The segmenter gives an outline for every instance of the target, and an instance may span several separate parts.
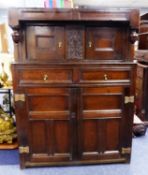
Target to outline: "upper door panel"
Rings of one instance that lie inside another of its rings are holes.
[[[96,27],[94,28],[90,27],[86,29],[86,59],[90,59],[105,60],[120,60],[124,58],[126,51],[123,46],[127,44],[127,40],[126,33],[122,28],[100,27],[101,28]]]
[[[27,29],[26,33],[27,51],[27,56],[29,60],[33,60],[54,59],[60,59],[64,58],[64,27],[52,26],[28,26]]]

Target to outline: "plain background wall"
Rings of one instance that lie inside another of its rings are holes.
[[[111,6],[122,7],[143,7],[147,8],[146,7],[148,8],[148,0],[74,0],[75,3],[81,5],[87,5],[102,6],[106,6],[113,7]]]
[[[148,8],[148,0],[73,0],[75,4],[81,5],[85,5],[100,6],[106,6],[113,7],[111,6],[126,7],[141,7]],[[45,0],[0,0],[0,8],[15,7],[43,7],[43,1]]]

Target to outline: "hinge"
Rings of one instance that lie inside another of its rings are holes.
[[[134,103],[134,96],[125,96],[124,101],[125,104],[130,103]]]
[[[123,154],[130,154],[131,152],[131,148],[129,147],[125,147],[127,148],[122,147],[121,152]]]
[[[15,102],[19,101],[23,101],[24,103],[25,99],[25,94],[15,94],[14,97]]]
[[[20,154],[29,153],[29,146],[23,146],[25,147],[21,146],[19,148],[19,152]]]

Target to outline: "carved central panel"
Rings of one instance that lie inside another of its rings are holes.
[[[68,29],[67,32],[67,52],[66,50],[67,58],[70,59],[75,59],[73,58],[79,59],[83,59],[84,57],[84,30],[82,29]]]

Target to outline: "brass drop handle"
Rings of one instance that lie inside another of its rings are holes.
[[[107,74],[104,74],[104,80],[108,80],[108,78]]]
[[[62,46],[62,42],[58,42],[58,47],[61,48]]]
[[[88,43],[88,47],[91,48],[92,46],[92,42],[90,40]]]
[[[48,80],[48,75],[46,74],[44,74],[43,79],[44,81]]]

